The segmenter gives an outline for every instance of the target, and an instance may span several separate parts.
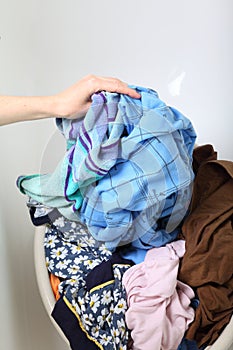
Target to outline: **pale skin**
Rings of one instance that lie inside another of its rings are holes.
[[[101,77],[93,75],[88,75],[83,78],[65,90],[57,94],[49,96],[0,96],[0,126],[23,121],[59,117],[72,119],[82,117],[91,105],[91,96],[98,91],[102,91],[115,92],[125,94],[133,98],[140,98],[140,95],[133,89],[129,88],[127,84],[118,79],[109,77]]]

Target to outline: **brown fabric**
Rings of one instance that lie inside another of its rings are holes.
[[[233,312],[233,162],[227,161],[209,161],[205,162],[203,158],[199,164],[199,168],[195,179],[190,214],[185,220],[182,229],[182,233],[183,237],[186,241],[186,252],[181,262],[178,279],[189,285],[197,291],[200,303],[196,311],[195,319],[189,328],[186,334],[187,339],[196,340],[199,346],[212,344],[218,337],[229,321]]]
[[[194,149],[193,156],[193,162],[192,167],[193,165],[193,170],[195,174],[196,175],[199,168],[202,163],[212,160],[217,160],[217,153],[214,149],[212,145],[208,144],[205,145],[199,146]]]

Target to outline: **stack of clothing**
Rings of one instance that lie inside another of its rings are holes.
[[[180,112],[164,103],[154,90],[133,86],[141,95],[141,100],[136,100],[121,94],[102,92],[93,95],[91,107],[82,120],[57,119],[57,126],[67,140],[67,149],[63,158],[52,174],[24,176],[19,177],[17,184],[21,191],[29,197],[28,203],[32,221],[35,225],[46,224],[45,245],[46,262],[55,296],[57,300],[52,315],[69,340],[72,349],[124,349],[179,350],[203,348],[214,341],[229,321],[233,309],[232,292],[232,267],[226,276],[225,267],[229,270],[230,253],[232,246],[232,162],[219,164],[211,145],[195,149],[197,155],[193,163],[193,152],[196,136],[191,122]],[[221,251],[227,252],[218,275],[209,271],[211,261],[216,266],[216,259],[223,258],[215,252],[221,240]],[[219,297],[219,284],[223,293],[217,307],[210,296]],[[216,230],[219,238],[216,243],[210,245],[209,239],[214,240]],[[206,251],[204,265],[196,266]],[[207,190],[205,179],[206,165],[209,173]],[[216,176],[219,180],[212,187],[210,183]],[[209,287],[208,301],[203,297]],[[208,218],[210,223],[214,220],[215,224],[209,229]],[[219,202],[223,189],[225,197]],[[218,213],[221,218],[216,222]],[[219,207],[213,210],[215,204]]]

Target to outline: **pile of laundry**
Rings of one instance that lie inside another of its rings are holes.
[[[194,148],[196,135],[191,122],[181,113],[160,100],[157,93],[150,89],[134,86],[141,95],[140,100],[121,94],[102,92],[93,95],[91,107],[83,118],[78,120],[57,119],[57,125],[67,142],[67,149],[53,174],[21,176],[16,182],[21,192],[27,195],[31,218],[34,225],[46,225],[44,244],[46,263],[56,301],[52,315],[68,339],[72,349],[135,350],[198,350],[214,343],[230,320],[233,310],[233,269],[232,265],[233,235],[232,221],[233,217],[233,162],[219,160],[211,144]]]

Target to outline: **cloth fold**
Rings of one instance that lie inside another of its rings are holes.
[[[180,258],[184,255],[185,249],[185,241],[180,240],[168,244],[164,247],[154,248],[147,252],[144,262],[134,266],[125,272],[123,279],[123,284],[126,290],[128,307],[125,317],[127,326],[131,331],[131,336],[133,340],[132,350],[166,350],[177,349],[189,324],[194,320],[194,310],[190,305],[191,299],[195,296],[193,290],[187,285],[177,280],[177,276]]]
[[[106,243],[110,249],[114,249],[117,245],[133,242],[135,246],[147,249],[165,244],[175,239],[177,235],[176,229],[184,217],[191,198],[191,186],[193,178],[192,165],[192,153],[196,135],[191,122],[181,113],[160,100],[157,93],[153,90],[134,86],[141,93],[141,99],[133,99],[128,96],[121,94],[103,92],[93,95],[92,104],[83,120],[58,119],[57,124],[67,141],[67,152],[52,174],[24,176],[18,178],[17,184],[20,190],[35,200],[47,206],[57,208],[62,215],[71,220],[77,221],[81,220],[87,225],[90,232],[95,239]]]
[[[48,224],[44,241],[46,260],[48,271],[61,280],[58,289],[60,297],[55,305],[52,315],[63,331],[68,339],[73,350],[78,350],[80,347],[94,349],[98,348],[108,350],[117,350],[126,349],[130,334],[125,324],[124,315],[127,307],[126,300],[125,291],[122,285],[122,277],[124,273],[133,263],[132,261],[123,259],[117,251],[112,253],[102,244],[97,244],[87,231],[85,231],[85,227],[81,228],[79,224],[68,220],[63,217],[60,217],[54,221],[52,225]]]
[[[233,312],[233,270],[232,263],[233,241],[233,162],[221,160],[201,161],[194,184],[193,195],[190,214],[185,220],[182,229],[182,236],[186,241],[186,251],[181,263],[178,279],[189,285],[196,290],[200,303],[196,311],[194,322],[190,326],[185,337],[189,339],[195,339],[199,346],[206,345],[210,345],[216,340],[230,320]]]

